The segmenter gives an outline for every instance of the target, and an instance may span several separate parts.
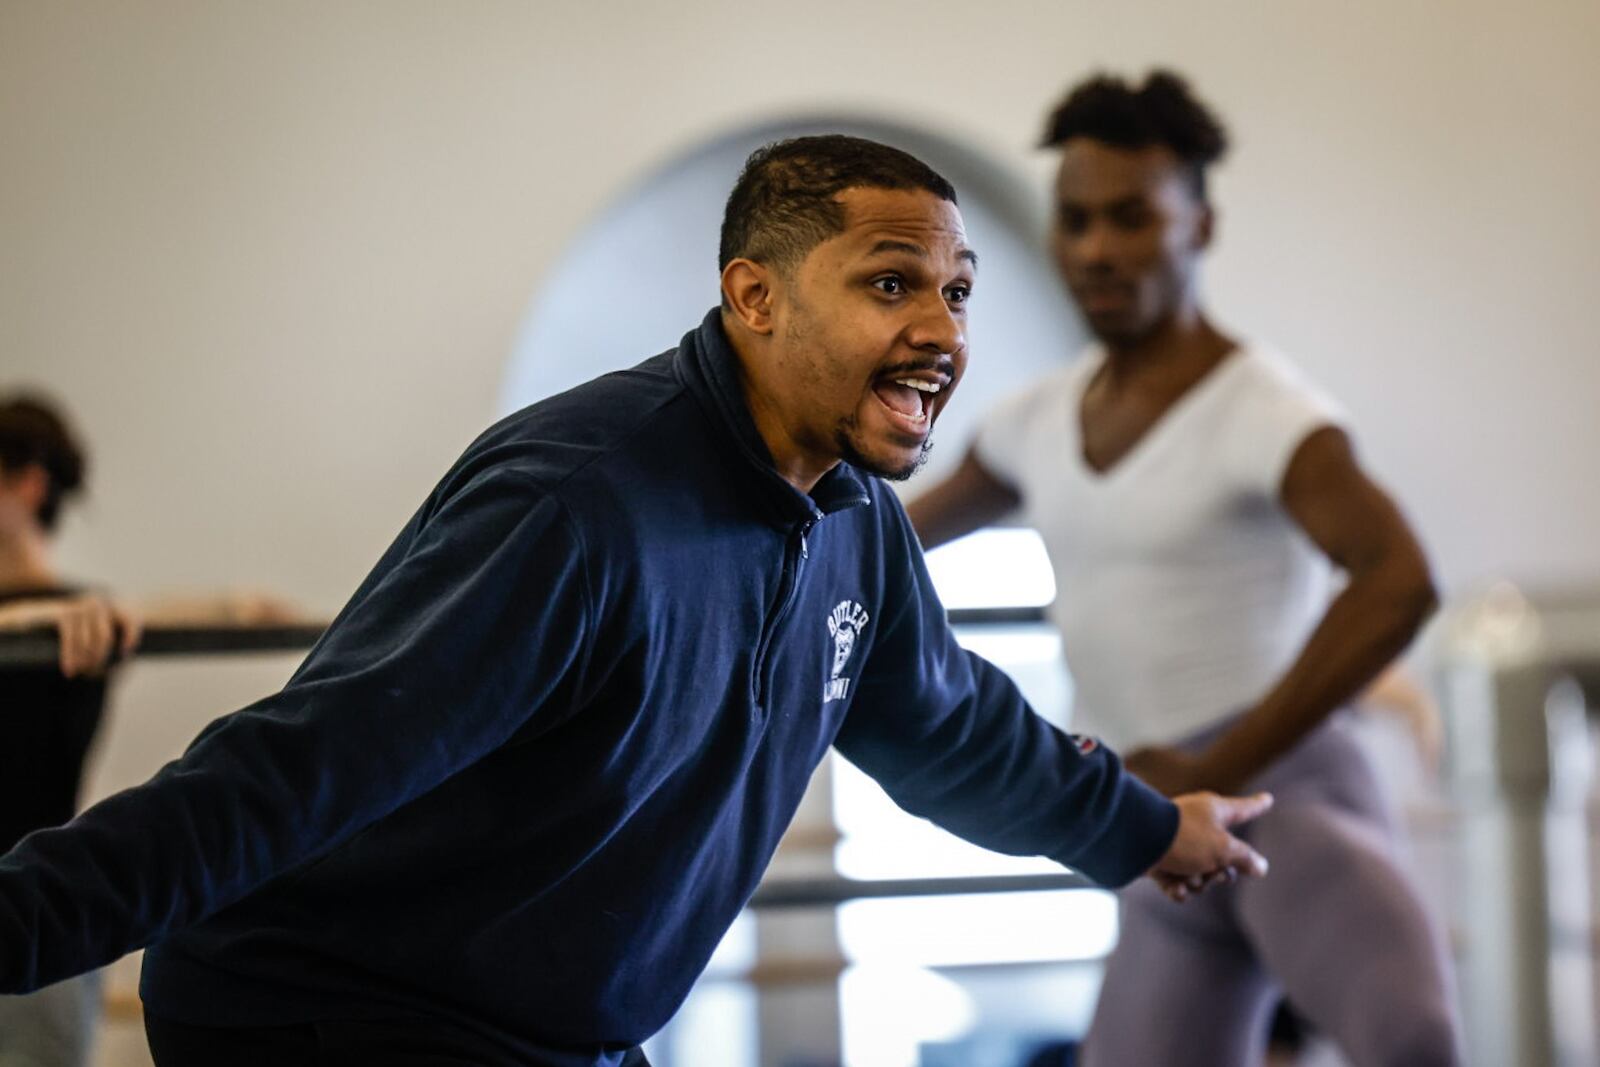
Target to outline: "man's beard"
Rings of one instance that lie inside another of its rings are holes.
[[[905,466],[894,468],[885,468],[862,454],[853,443],[851,432],[855,427],[854,419],[849,419],[841,423],[836,430],[835,442],[844,461],[859,469],[890,481],[906,481],[926,464],[934,442],[931,433],[924,439],[915,459]]]

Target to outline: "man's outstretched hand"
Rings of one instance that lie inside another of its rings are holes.
[[[1170,898],[1179,902],[1217,882],[1233,882],[1240,874],[1258,877],[1267,875],[1268,864],[1265,858],[1232,834],[1230,830],[1263,814],[1272,807],[1272,796],[1264,792],[1242,798],[1221,796],[1208,792],[1182,794],[1173,799],[1180,812],[1180,822],[1174,841],[1149,874]]]

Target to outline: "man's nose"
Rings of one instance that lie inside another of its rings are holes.
[[[965,347],[965,319],[949,304],[943,293],[939,293],[919,302],[918,313],[911,338],[912,344],[919,349],[944,355],[953,355]]]
[[[1093,221],[1072,241],[1072,252],[1084,268],[1101,269],[1109,267],[1112,261],[1113,241],[1109,226],[1101,221]]]

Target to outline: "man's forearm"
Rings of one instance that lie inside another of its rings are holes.
[[[1406,648],[1436,605],[1435,593],[1427,575],[1405,567],[1392,573],[1379,570],[1356,576],[1333,602],[1295,661],[1279,683],[1200,757],[1200,785],[1222,791],[1237,790],[1298,742],[1333,711],[1350,700]]]

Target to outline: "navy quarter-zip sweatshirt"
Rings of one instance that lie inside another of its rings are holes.
[[[1104,747],[1080,746],[1033,714],[1004,673],[956,644],[898,500],[881,482],[841,463],[807,496],[779,477],[746,409],[737,361],[714,309],[677,349],[520,411],[483,433],[439,483],[282,691],[217,721],[147,783],[101,802],[64,827],[32,834],[0,860],[0,992],[26,991],[149,945],[141,990],[150,1013],[195,1025],[266,1025],[328,1019],[413,1020],[490,1045],[511,1062],[607,1065],[666,1023],[757,884],[819,760],[835,745],[907,809],[993,850],[1049,856],[1111,886],[1136,878],[1163,854],[1177,830],[1176,808],[1128,776]]]

